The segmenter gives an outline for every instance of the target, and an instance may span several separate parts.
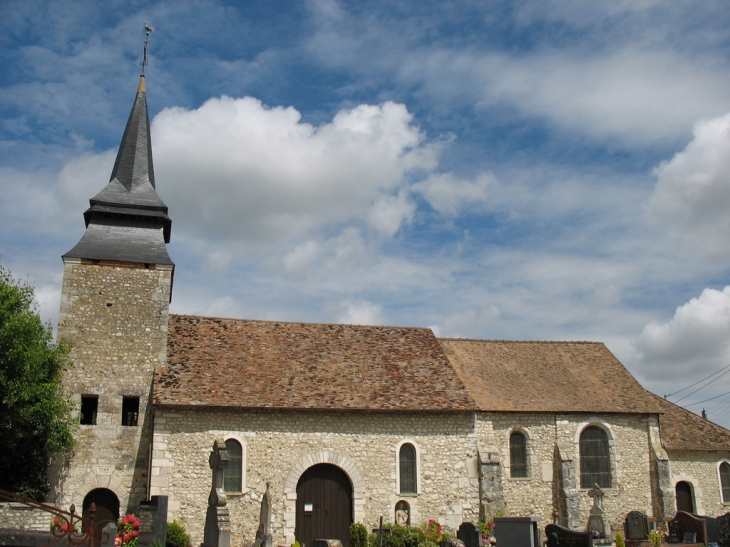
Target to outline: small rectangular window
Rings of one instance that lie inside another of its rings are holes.
[[[139,402],[139,397],[127,397],[123,397],[122,412],[122,426],[138,426]]]
[[[97,421],[98,399],[98,395],[81,395],[80,422],[81,425],[96,425]]]

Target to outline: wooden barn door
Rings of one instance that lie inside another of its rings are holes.
[[[690,513],[694,513],[694,507],[692,494],[692,490],[690,484],[684,481],[679,481],[676,485],[675,489],[677,506],[677,511],[684,511]]]
[[[295,536],[303,547],[310,547],[314,539],[339,539],[344,547],[349,547],[349,527],[352,522],[352,485],[346,474],[336,466],[328,464],[318,464],[307,469],[300,478],[297,487],[296,525]]]

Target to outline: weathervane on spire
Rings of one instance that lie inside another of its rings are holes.
[[[142,66],[142,75],[144,75],[145,66],[148,64],[148,58],[147,54],[148,46],[148,41],[149,35],[156,29],[146,22],[144,24],[146,34],[145,37],[143,55],[140,61],[140,65]]]

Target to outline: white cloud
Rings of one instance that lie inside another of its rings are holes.
[[[380,325],[384,324],[383,313],[383,307],[379,304],[375,304],[364,299],[343,301],[325,308],[330,314],[335,313],[337,323],[365,325]]]
[[[499,321],[501,314],[500,310],[495,304],[481,309],[469,309],[449,315],[439,324],[429,326],[437,337],[452,337],[463,338],[474,337],[476,333],[483,333],[490,330],[490,326]]]
[[[650,218],[664,222],[676,238],[703,252],[725,258],[730,257],[730,248],[727,244],[730,233],[730,136],[730,114],[697,123],[694,129],[694,137],[684,150],[678,153],[669,161],[664,162],[654,170],[658,182],[649,202],[648,211]]]
[[[693,16],[681,9],[651,9],[653,2],[613,4],[609,8],[581,2],[581,9],[572,4],[537,2],[517,10],[514,26],[528,33],[529,25],[560,24],[564,34],[559,41],[549,33],[538,32],[529,48],[504,51],[474,39],[431,41],[434,22],[425,18],[406,26],[398,25],[386,13],[367,17],[339,16],[336,20],[314,12],[318,27],[308,43],[309,50],[325,65],[339,67],[381,80],[383,86],[415,87],[437,110],[447,105],[479,105],[487,110],[483,116],[504,116],[546,120],[551,126],[599,141],[620,141],[630,148],[683,138],[695,120],[727,111],[730,106],[727,90],[730,84],[726,57],[700,44],[712,39],[702,32],[704,25],[686,22]],[[701,50],[689,52],[693,45]]]
[[[398,230],[402,224],[411,222],[413,218],[415,210],[415,204],[410,201],[405,192],[399,192],[397,196],[387,195],[380,195],[367,214],[368,223],[385,236],[392,237]]]
[[[705,288],[700,296],[677,308],[673,318],[666,322],[650,322],[643,330],[641,334],[634,342],[634,346],[639,353],[644,369],[644,373],[660,374],[671,377],[675,381],[680,377],[697,378],[720,368],[730,363],[730,285],[721,290]]]
[[[482,173],[473,181],[456,179],[451,173],[444,174],[434,174],[413,186],[414,191],[421,192],[434,209],[445,215],[454,216],[461,212],[462,208],[471,204],[485,203],[487,199],[488,189],[495,180],[493,175],[488,173]]]
[[[373,226],[391,236],[412,214],[412,207],[398,190],[405,182],[405,174],[414,169],[432,170],[437,164],[438,146],[426,142],[404,105],[387,102],[377,106],[363,105],[337,113],[331,122],[317,127],[301,122],[300,113],[291,107],[267,108],[254,98],[222,98],[209,100],[197,110],[165,109],[154,119],[153,128],[157,179],[163,182],[158,190],[176,213],[187,220],[184,230],[225,240],[250,238],[261,242],[270,241],[339,223],[369,219]]]

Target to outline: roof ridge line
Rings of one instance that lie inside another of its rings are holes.
[[[285,320],[258,319],[226,317],[191,314],[172,314],[171,312],[170,317],[187,317],[203,319],[218,320],[224,320],[238,322],[248,321],[249,322],[300,325],[327,326],[344,326],[374,328],[391,329],[425,330],[432,331],[432,329],[428,327],[389,325],[374,325],[350,323],[332,323],[305,321]]]
[[[605,345],[604,342],[585,340],[524,340],[502,339],[482,339],[472,338],[450,337],[437,337],[438,340],[449,341],[481,342],[490,342],[499,343],[503,342],[516,343],[529,343],[552,344],[601,344]]]

